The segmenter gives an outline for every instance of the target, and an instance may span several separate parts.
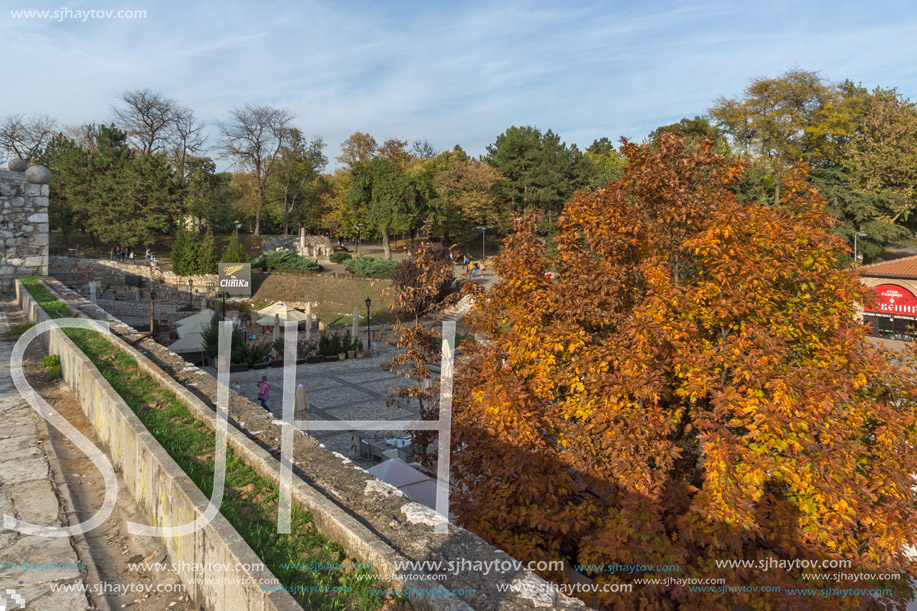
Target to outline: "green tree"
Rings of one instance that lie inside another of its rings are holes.
[[[850,90],[827,81],[813,71],[790,70],[776,78],[754,79],[746,89],[742,98],[734,99],[719,98],[708,111],[717,128],[729,137],[735,147],[768,161],[775,175],[774,202],[780,202],[780,185],[783,174],[798,161],[805,161],[817,168],[838,166],[843,156],[844,146],[856,127],[856,106]]]
[[[230,239],[226,249],[220,259],[220,262],[227,263],[241,263],[248,262],[249,259],[243,247],[235,234],[233,234]]]
[[[170,256],[173,274],[181,276],[195,275],[199,265],[201,251],[199,241],[196,235],[190,231],[184,228],[179,228],[175,236]]]
[[[542,134],[537,128],[512,126],[497,138],[495,142],[487,147],[486,161],[507,179],[496,183],[494,187],[496,196],[506,202],[513,213],[524,213],[528,210],[541,211],[545,227],[550,227],[566,200],[577,190],[587,187],[591,166],[575,145],[568,148],[551,129]]]
[[[281,150],[278,156],[273,162],[276,166],[272,176],[268,194],[270,198],[281,203],[283,234],[288,235],[291,215],[301,223],[308,219],[320,218],[322,212],[313,209],[321,204],[321,194],[325,185],[320,173],[328,162],[323,152],[325,145],[322,139],[317,137],[310,142],[306,141],[298,130],[293,130],[288,142]]]
[[[197,274],[211,274],[216,273],[217,258],[215,249],[213,232],[209,226],[205,230],[203,238],[200,243],[200,249],[198,261]]]
[[[382,238],[385,258],[391,260],[390,236],[408,227],[407,209],[405,198],[409,185],[407,176],[392,162],[376,157],[365,163],[359,163],[352,169],[351,176],[352,181],[349,197],[350,205],[364,215]]]

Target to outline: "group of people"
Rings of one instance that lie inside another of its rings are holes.
[[[110,253],[110,260],[125,261],[129,260],[133,265],[135,262],[135,257],[133,249],[126,246],[116,244],[116,245],[111,248]]]
[[[463,255],[463,266],[468,272],[471,278],[476,278],[483,275],[484,269],[483,261],[471,260],[467,255]]]

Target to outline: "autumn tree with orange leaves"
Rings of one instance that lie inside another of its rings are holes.
[[[464,525],[521,560],[564,560],[598,584],[634,584],[631,592],[601,594],[587,601],[608,609],[843,609],[896,606],[911,595],[907,577],[915,572],[903,546],[917,543],[912,473],[917,473],[914,384],[868,344],[854,316],[856,303],[868,298],[855,277],[837,264],[848,247],[829,233],[832,222],[799,168],[785,177],[781,207],[739,201],[731,189],[744,174],[741,163],[715,154],[708,140],[687,151],[680,136],[666,134],[648,146],[624,143],[624,177],[593,193],[579,193],[564,207],[552,252],[536,234],[536,218],[520,219],[494,266],[501,279],[488,294],[477,294],[472,324],[488,341],[463,345],[464,356],[457,362],[452,457],[453,508]],[[844,573],[899,574],[900,581],[804,579],[802,574],[838,572],[788,567],[787,560],[851,561]],[[634,579],[674,577],[681,579],[723,578],[725,586],[756,586],[760,591],[692,592],[687,586],[644,585]],[[787,588],[877,588],[890,588],[891,596],[793,596]],[[614,570],[613,565],[678,565],[677,573]],[[717,561],[762,561],[761,567],[722,568]],[[558,583],[569,580],[560,572],[543,574]]]

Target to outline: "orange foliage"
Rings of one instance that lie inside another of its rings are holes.
[[[477,295],[473,325],[490,341],[462,346],[465,354],[457,365],[453,442],[453,483],[459,494],[453,509],[470,529],[522,560],[566,559],[572,564],[679,565],[678,574],[589,571],[598,583],[620,583],[648,577],[723,578],[728,586],[780,586],[781,592],[694,593],[686,587],[635,584],[631,593],[599,594],[598,606],[623,609],[846,608],[892,603],[908,595],[906,575],[915,572],[902,547],[917,543],[912,473],[917,473],[913,382],[870,346],[853,314],[866,293],[854,276],[837,265],[847,246],[828,233],[832,222],[799,168],[784,180],[785,204],[777,208],[739,201],[731,190],[745,168],[714,153],[710,141],[689,152],[678,135],[664,135],[652,146],[623,145],[628,160],[623,178],[594,193],[578,193],[564,208],[551,255],[535,232],[536,218],[521,219],[494,266],[501,280],[487,295]],[[718,568],[715,560],[850,559],[849,573],[901,573],[903,579],[886,583],[804,580],[801,569]],[[893,588],[892,597],[793,597],[785,592],[790,588]],[[563,582],[563,574],[544,575]]]

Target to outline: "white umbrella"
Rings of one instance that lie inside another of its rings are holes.
[[[309,432],[309,424],[310,420],[309,411],[309,405],[307,395],[303,385],[299,384],[296,390],[294,402],[294,420],[306,422],[302,429],[307,435]]]
[[[400,459],[395,458],[383,462],[367,470],[379,479],[396,487],[413,500],[428,507],[435,509],[436,499],[436,481],[415,469]]]
[[[276,314],[279,314],[283,320],[295,320],[300,321],[305,320],[305,314],[295,309],[288,306],[283,302],[278,302],[257,312],[263,316],[272,316]]]
[[[297,310],[289,308],[287,310],[274,312],[269,314],[265,314],[256,322],[264,326],[268,326],[272,324],[276,317],[284,321],[290,320],[299,322],[307,319],[307,315]]]
[[[204,352],[204,339],[202,333],[189,333],[169,346],[170,350],[175,353]]]
[[[353,341],[356,341],[359,336],[359,317],[358,306],[355,306],[353,313],[352,330],[351,332]]]

